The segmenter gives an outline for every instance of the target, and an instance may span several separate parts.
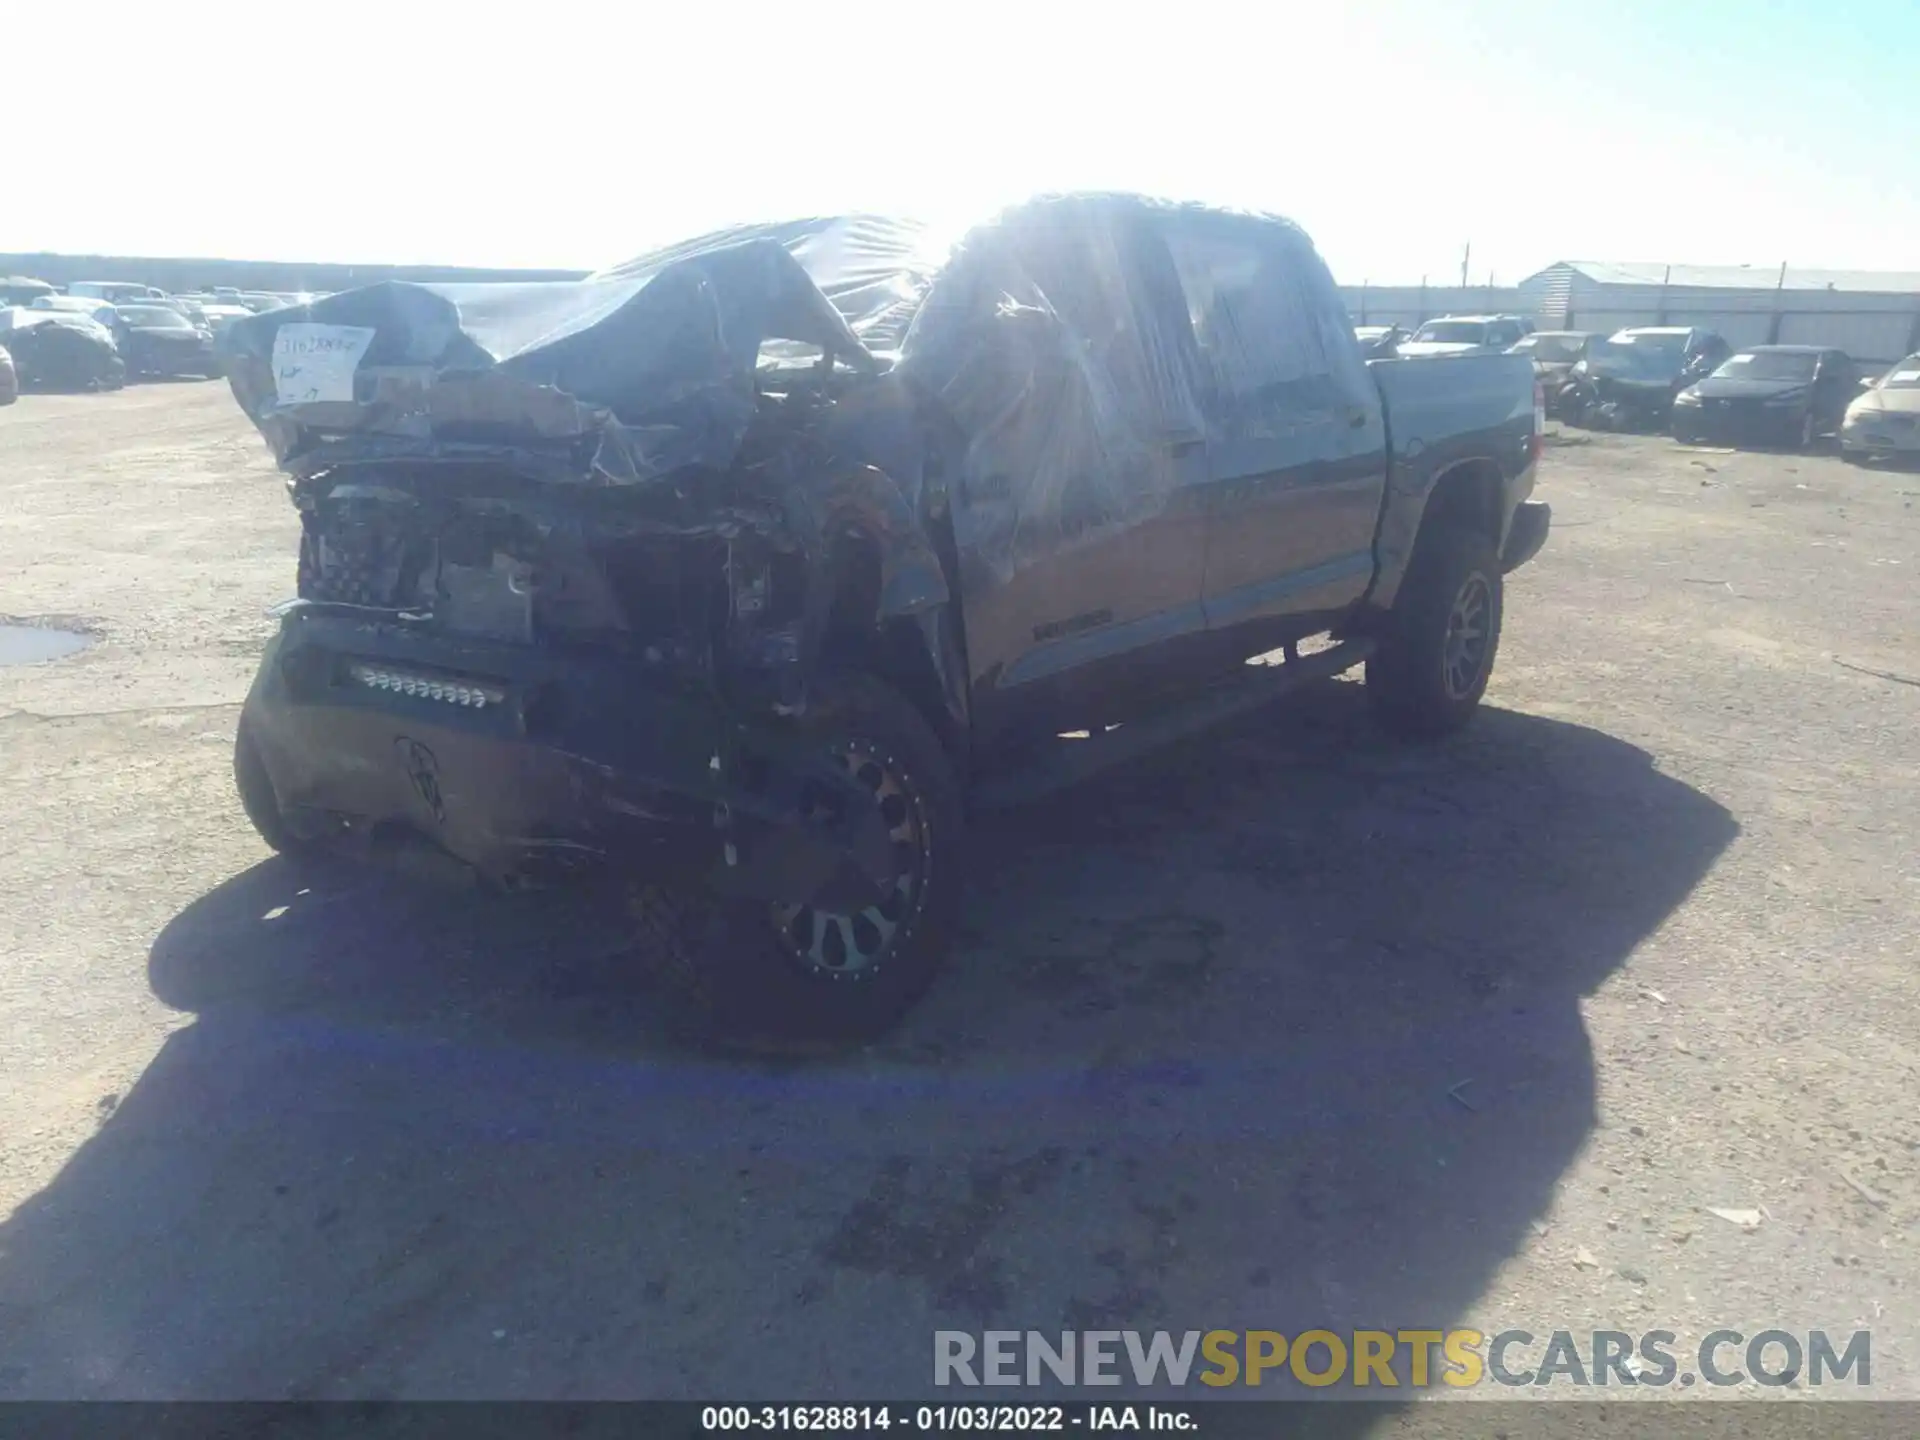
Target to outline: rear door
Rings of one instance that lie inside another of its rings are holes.
[[[1279,224],[1238,216],[1176,212],[1161,221],[1197,341],[1209,465],[1204,603],[1210,628],[1227,629],[1253,621],[1336,609],[1359,599],[1372,577],[1372,544],[1386,479],[1386,438],[1381,400],[1348,328],[1347,315],[1324,265],[1301,233]]]

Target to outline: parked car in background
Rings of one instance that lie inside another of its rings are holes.
[[[6,348],[4,343],[0,343],[0,405],[11,405],[18,399],[19,385],[17,370],[10,352]]]
[[[202,319],[216,340],[235,320],[247,318],[255,312],[241,305],[219,302],[206,302],[201,305]]]
[[[0,312],[0,339],[12,356],[22,389],[65,390],[118,389],[125,381],[126,370],[111,331],[90,317],[70,311],[13,308]]]
[[[1354,335],[1364,357],[1368,359],[1389,359],[1398,357],[1397,346],[1407,338],[1408,332],[1401,326],[1395,324],[1382,326],[1368,325],[1354,327]]]
[[[51,311],[82,314],[111,329],[115,316],[115,307],[108,302],[89,297],[53,294],[36,296],[28,308],[37,311]]]
[[[1842,458],[1857,463],[1880,459],[1920,459],[1920,352],[1906,357],[1882,374],[1870,380],[1866,390],[1847,407],[1840,433]]]
[[[1402,358],[1423,358],[1504,352],[1533,330],[1533,322],[1521,316],[1503,315],[1442,316],[1422,323],[1409,339],[1397,345],[1396,352]]]
[[[128,371],[134,376],[216,378],[220,372],[214,357],[213,337],[209,328],[197,326],[177,309],[156,303],[118,306],[117,340]]]
[[[1536,379],[1540,382],[1548,415],[1558,417],[1562,412],[1562,393],[1571,385],[1573,368],[1585,355],[1590,342],[1601,337],[1594,332],[1576,331],[1537,331],[1524,337],[1509,349],[1509,353],[1524,355],[1533,362]]]
[[[0,307],[27,306],[38,296],[56,293],[56,287],[48,282],[28,277],[16,276],[0,277]]]
[[[166,298],[166,292],[158,288],[133,282],[101,281],[81,281],[69,284],[66,288],[67,295],[106,301],[111,304],[129,303]]]
[[[1733,444],[1790,444],[1802,449],[1811,449],[1820,437],[1837,431],[1849,404],[1859,395],[1857,367],[1844,352],[1815,346],[1777,345],[1754,347],[1731,356],[1706,377],[1681,390],[1672,402],[1671,431],[1676,440]]]
[[[1698,327],[1635,327],[1621,330],[1602,340],[1590,340],[1583,358],[1570,371],[1575,388],[1563,392],[1561,408],[1565,419],[1606,429],[1664,429],[1669,422],[1675,395],[1709,374],[1733,354],[1731,345],[1715,332]]]
[[[195,296],[174,294],[147,298],[133,303],[162,306],[179,312],[197,325],[204,322],[203,307]]]

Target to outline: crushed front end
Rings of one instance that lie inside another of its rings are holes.
[[[891,873],[890,839],[870,795],[816,744],[810,688],[853,541],[878,557],[877,612],[930,624],[948,595],[916,510],[918,458],[911,412],[817,290],[777,246],[745,245],[675,261],[650,274],[554,287],[375,287],[235,324],[222,341],[234,393],[276,450],[302,523],[297,598],[283,607],[241,720],[290,838],[375,854],[431,852],[503,885],[535,884],[597,870],[694,879],[744,899],[792,902],[867,895]],[[763,352],[772,338],[799,342],[805,363],[768,370]]]

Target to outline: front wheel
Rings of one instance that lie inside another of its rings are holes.
[[[885,683],[861,674],[825,678],[816,688],[819,748],[868,790],[890,835],[894,872],[877,903],[846,913],[809,904],[757,906],[646,884],[631,891],[629,905],[640,950],[711,1038],[755,1044],[842,1043],[871,1038],[892,1026],[931,985],[944,959],[958,912],[963,872],[963,806],[959,782],[945,748],[914,706]]]
[[[1421,534],[1411,565],[1366,668],[1367,693],[1379,718],[1391,731],[1412,738],[1435,738],[1463,726],[1478,706],[1491,675],[1500,637],[1503,609],[1502,575],[1493,541],[1483,533],[1461,525],[1444,523]]]

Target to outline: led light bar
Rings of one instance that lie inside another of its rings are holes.
[[[349,675],[356,682],[373,689],[477,709],[504,703],[505,693],[497,688],[466,681],[444,679],[360,663],[349,665]]]

